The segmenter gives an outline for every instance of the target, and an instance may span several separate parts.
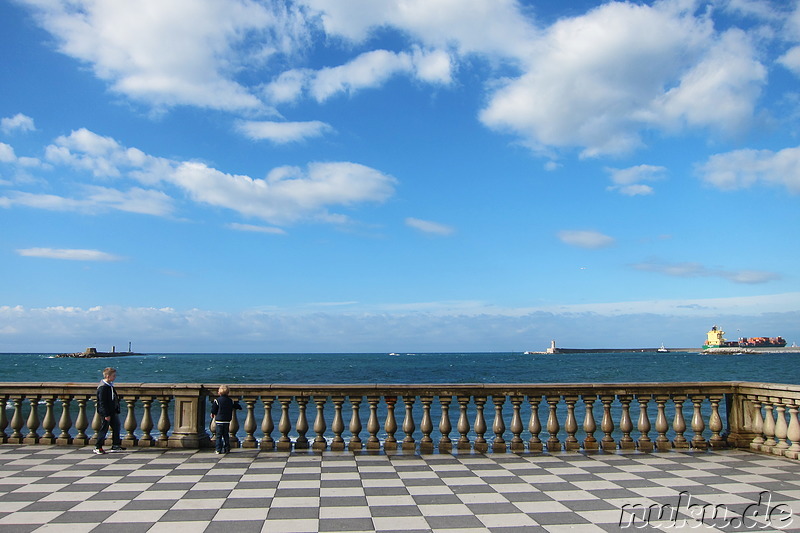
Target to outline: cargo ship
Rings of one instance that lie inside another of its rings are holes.
[[[725,333],[718,326],[714,325],[708,333],[706,342],[703,346],[703,349],[716,348],[736,348],[785,347],[787,343],[782,337],[743,337],[736,341],[728,341],[723,337]]]

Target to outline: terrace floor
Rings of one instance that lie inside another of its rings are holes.
[[[657,527],[703,531],[800,531],[800,462],[735,450],[706,452],[503,454],[419,455],[328,452],[317,454],[265,452],[239,449],[224,457],[210,451],[136,449],[102,456],[92,455],[91,448],[0,445],[0,532],[56,531],[83,532],[266,532],[365,531],[502,532],[621,531]],[[648,506],[665,510],[660,523],[656,511],[644,522]],[[721,505],[714,520],[708,504]],[[634,511],[637,517],[624,512],[623,507]]]

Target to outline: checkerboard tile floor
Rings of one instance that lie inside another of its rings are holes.
[[[61,531],[72,532],[285,532],[510,532],[615,531],[655,528],[706,531],[800,531],[800,462],[735,450],[717,452],[512,454],[404,455],[338,453],[298,454],[236,450],[226,457],[203,451],[137,449],[103,456],[93,456],[90,448],[0,445],[0,532]],[[766,524],[764,511],[741,524],[731,520],[744,512],[778,507],[787,512],[779,523]],[[707,504],[729,511],[728,520],[708,521],[695,511]],[[652,512],[644,523],[644,512],[651,504],[667,510],[660,518]]]

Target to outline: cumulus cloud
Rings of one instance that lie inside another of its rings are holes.
[[[443,236],[451,235],[455,231],[452,227],[438,223],[410,217],[405,219],[405,224],[410,227],[422,232],[425,233]]]
[[[320,136],[334,129],[328,124],[318,121],[296,122],[252,121],[237,121],[236,126],[237,130],[249,138],[255,140],[267,140],[277,144],[282,144],[301,141],[306,139]]]
[[[629,152],[643,144],[640,132],[653,127],[666,130],[687,126],[707,126],[722,132],[740,126],[750,118],[767,72],[758,60],[755,48],[742,31],[733,30],[717,35],[709,19],[695,17],[691,7],[685,8],[676,2],[659,2],[651,6],[614,2],[605,4],[581,16],[560,20],[547,29],[535,43],[536,53],[524,63],[522,75],[508,80],[494,91],[480,118],[490,128],[515,134],[532,149],[542,151],[549,147],[580,147],[585,157]]]
[[[588,249],[599,249],[611,246],[615,243],[615,239],[609,236],[593,230],[562,230],[557,233],[557,237],[564,243],[576,247]]]
[[[156,106],[185,104],[225,110],[260,108],[261,103],[247,88],[233,80],[237,69],[243,67],[257,67],[276,52],[290,53],[301,47],[308,30],[302,22],[303,18],[296,5],[276,2],[266,5],[251,0],[171,2],[148,0],[135,3],[80,0],[70,2],[22,0],[32,7],[40,24],[57,38],[60,52],[90,64],[98,77],[109,82],[115,91]]]
[[[27,132],[28,131],[33,131],[36,129],[32,118],[20,113],[19,113],[14,116],[0,119],[0,131],[7,134],[17,131]]]
[[[667,276],[688,278],[701,277],[717,277],[741,284],[760,284],[781,279],[780,275],[774,272],[755,270],[729,270],[722,268],[712,268],[696,262],[681,262],[675,263],[656,261],[651,261],[631,265],[634,269],[642,271],[659,273]]]
[[[624,169],[610,168],[605,169],[610,175],[613,185],[608,187],[608,190],[617,191],[621,194],[629,196],[644,195],[654,194],[653,187],[642,182],[662,180],[667,169],[660,166],[644,165],[629,167]]]
[[[698,174],[704,181],[718,188],[725,190],[731,190],[747,188],[760,183],[777,186],[783,186],[790,192],[795,194],[800,193],[800,147],[793,147],[774,152],[770,150],[743,149],[720,154],[712,155],[708,160],[697,167]]]
[[[18,249],[17,253],[22,256],[27,257],[47,258],[54,259],[80,261],[97,261],[102,262],[115,261],[119,261],[123,259],[122,257],[102,251],[86,249],[64,249],[42,248],[29,248],[25,249]]]

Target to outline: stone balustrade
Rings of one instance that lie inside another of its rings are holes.
[[[232,446],[265,450],[292,451],[344,450],[437,452],[528,452],[584,450],[655,450],[736,447],[794,458],[800,457],[800,386],[739,382],[705,382],[695,383],[548,384],[308,385],[231,385],[231,397],[239,399],[244,410],[231,423]],[[95,385],[63,383],[0,383],[0,443],[83,445],[93,444],[101,422],[95,411]],[[116,384],[122,403],[123,442],[124,446],[199,448],[211,446],[206,409],[218,386],[189,384]]]

